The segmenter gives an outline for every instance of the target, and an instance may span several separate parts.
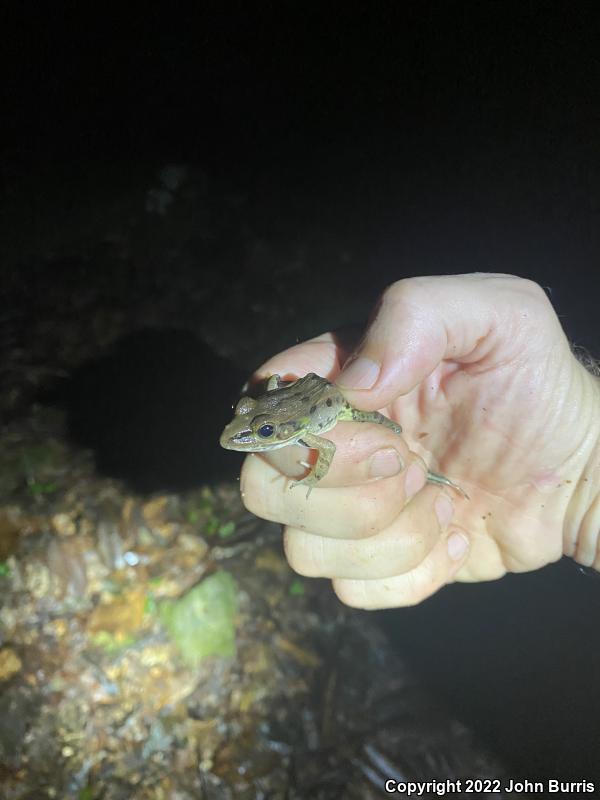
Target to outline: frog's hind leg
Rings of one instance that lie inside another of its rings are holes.
[[[306,432],[297,443],[318,451],[318,457],[317,462],[313,465],[309,465],[302,461],[301,465],[309,467],[310,471],[303,479],[296,481],[290,482],[290,489],[298,485],[305,485],[308,487],[307,494],[307,499],[313,487],[327,474],[335,453],[336,447],[334,443],[327,439]]]
[[[343,420],[361,422],[368,422],[382,425],[399,435],[403,432],[400,425],[377,411],[362,411],[353,407],[346,401],[341,411],[338,416],[338,420]],[[431,472],[427,472],[427,481],[435,484],[447,486],[457,491],[467,499],[470,498],[462,488],[446,477],[437,473]]]
[[[429,471],[427,474],[427,481],[434,484],[443,485],[447,486],[457,491],[461,494],[467,499],[470,499],[467,493],[458,485],[445,476]]]
[[[391,430],[398,435],[402,434],[402,429],[400,425],[377,411],[364,411],[357,409],[346,403],[338,417],[340,420],[344,420],[379,424]]]

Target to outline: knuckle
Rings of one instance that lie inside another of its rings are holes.
[[[409,533],[405,538],[406,566],[405,571],[417,569],[423,563],[430,551],[430,537],[421,533],[415,531]]]
[[[423,291],[432,279],[421,277],[410,277],[401,279],[390,284],[384,291],[382,297],[383,302],[387,304],[399,305],[412,302],[421,295]]]
[[[332,583],[333,589],[336,595],[341,602],[349,607],[365,610],[369,608],[369,603],[365,586],[363,581],[345,580],[334,580]]]
[[[422,562],[410,572],[406,574],[406,584],[403,588],[401,599],[399,605],[406,607],[410,607],[418,605],[434,593],[437,587],[434,583],[433,579],[427,578],[428,569],[423,570],[423,568],[428,562]]]
[[[307,535],[302,531],[288,527],[284,531],[284,550],[287,561],[293,570],[304,577],[321,577],[323,569],[323,540],[321,536],[315,535]]]
[[[354,528],[361,532],[361,538],[371,537],[388,527],[394,520],[398,512],[396,505],[391,499],[377,492],[366,494],[363,487],[361,496],[357,497],[352,516]],[[366,488],[373,485],[383,489],[383,483],[395,484],[393,478],[382,481],[378,481],[373,484],[365,484]]]

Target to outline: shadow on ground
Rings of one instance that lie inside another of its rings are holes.
[[[102,474],[123,480],[136,491],[148,492],[176,490],[180,491],[239,474],[241,456],[221,449],[218,442],[220,432],[231,416],[231,409],[247,376],[217,355],[188,332],[170,329],[146,329],[126,336],[118,341],[107,355],[87,362],[72,372],[44,401],[59,404],[66,411],[68,435],[73,443],[94,450],[98,471]]]

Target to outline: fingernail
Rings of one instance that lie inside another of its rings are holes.
[[[434,506],[435,512],[442,529],[445,529],[451,521],[453,514],[453,503],[446,495],[442,494],[435,500]]]
[[[369,472],[371,478],[382,478],[394,476],[402,470],[403,464],[398,452],[392,448],[386,448],[376,451],[371,459]]]
[[[452,560],[457,561],[463,557],[468,549],[469,545],[468,539],[463,533],[453,532],[448,538],[447,542],[448,554]]]
[[[354,359],[349,360],[336,380],[336,384],[342,388],[364,390],[372,388],[375,384],[378,378],[381,369],[380,364],[366,357],[361,356]]]
[[[425,485],[427,478],[423,469],[417,464],[412,464],[408,469],[405,480],[405,496],[407,500],[413,497]]]

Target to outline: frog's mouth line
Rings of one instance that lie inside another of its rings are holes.
[[[249,452],[258,452],[279,449],[296,443],[296,438],[280,440],[276,440],[270,439],[262,441],[257,438],[250,429],[239,432],[230,437],[222,436],[221,441],[221,445],[227,449],[234,449],[245,450]]]
[[[252,430],[245,430],[236,434],[232,437],[232,441],[238,444],[247,444],[253,441]]]

